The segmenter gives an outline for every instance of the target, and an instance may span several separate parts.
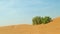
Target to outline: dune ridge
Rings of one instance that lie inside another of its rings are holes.
[[[0,34],[60,34],[60,17],[56,17],[58,18],[53,19],[53,21],[47,24],[35,25],[29,25],[25,24],[19,25],[14,25],[10,26],[0,27]]]

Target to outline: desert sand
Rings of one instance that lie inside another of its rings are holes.
[[[16,25],[8,26],[0,27],[0,34],[60,34],[60,17],[56,17],[58,18],[53,19],[53,21],[47,24],[35,25],[29,25],[25,24],[21,25]]]

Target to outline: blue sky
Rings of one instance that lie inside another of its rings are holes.
[[[0,26],[10,25],[19,24],[31,24],[33,22],[31,21],[34,16],[51,16],[52,18],[55,17],[60,16],[60,0],[0,0]]]

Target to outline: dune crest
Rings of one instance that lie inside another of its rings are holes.
[[[0,27],[0,34],[60,34],[60,17],[53,19],[53,21],[47,24],[36,25],[32,26],[34,25],[24,25],[26,24],[22,25],[14,25],[12,26]]]

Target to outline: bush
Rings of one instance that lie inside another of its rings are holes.
[[[44,17],[42,23],[43,21],[43,24],[49,23],[52,19],[48,16],[46,16]]]
[[[41,17],[37,16],[32,19],[33,23],[33,25],[37,24],[41,24],[42,22],[41,21]]]
[[[41,24],[45,24],[49,23],[52,19],[48,16],[43,17],[39,16],[35,16],[37,17],[33,17],[32,21],[33,23],[33,25]]]

